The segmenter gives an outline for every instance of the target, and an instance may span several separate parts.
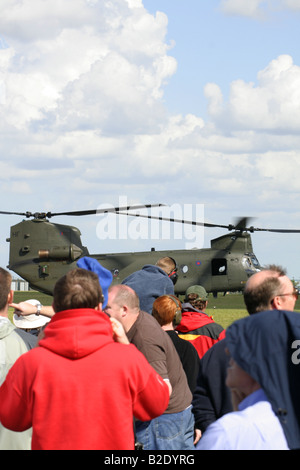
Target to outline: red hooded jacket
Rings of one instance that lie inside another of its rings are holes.
[[[183,304],[182,318],[180,323],[176,328],[179,337],[186,340],[190,341],[196,349],[200,358],[201,359],[207,350],[217,342],[224,338],[225,338],[225,331],[222,326],[218,324],[210,317],[206,314],[195,309],[189,304]]]
[[[163,413],[168,406],[169,396],[168,387],[135,346],[115,343],[112,337],[112,328],[108,317],[102,312],[91,309],[80,309],[60,312],[55,314],[45,329],[45,337],[39,343],[38,347],[22,355],[11,368],[0,390],[0,421],[7,428],[18,432],[33,427],[32,449],[134,449],[133,416],[143,421],[151,419]]]

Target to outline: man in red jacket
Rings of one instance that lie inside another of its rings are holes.
[[[185,297],[185,302],[182,306],[182,318],[180,323],[176,329],[180,338],[190,341],[196,349],[200,358],[201,359],[207,350],[217,342],[225,337],[225,331],[222,326],[214,322],[213,318],[208,316],[205,312],[208,301],[208,296],[204,287],[195,285],[188,288]]]
[[[105,313],[101,311],[103,298],[98,276],[94,273],[85,269],[77,268],[68,273],[57,282],[54,291],[53,306],[55,314],[46,327],[43,338],[38,347],[22,355],[11,368],[0,390],[0,421],[6,427],[14,431],[22,431],[32,427],[32,449],[44,450],[61,449],[105,449],[113,450],[134,449],[133,419],[148,420],[161,415],[168,406],[169,398],[168,386],[149,364],[142,354],[133,345],[116,343],[112,335],[119,335],[120,325],[115,326]]]

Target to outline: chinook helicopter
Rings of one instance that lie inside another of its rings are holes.
[[[300,233],[300,230],[270,229],[247,227],[248,218],[242,218],[236,224],[223,225],[145,215],[130,212],[136,209],[164,206],[161,204],[150,204],[91,210],[54,213],[9,212],[0,210],[0,214],[11,214],[26,217],[21,222],[11,227],[10,236],[7,240],[10,244],[8,268],[27,281],[32,289],[51,295],[56,281],[69,270],[74,268],[79,258],[89,256],[96,259],[113,274],[113,283],[120,283],[130,274],[140,269],[146,264],[155,264],[159,258],[167,256],[171,257],[175,260],[178,277],[174,290],[177,295],[184,294],[187,288],[192,285],[199,284],[205,287],[206,291],[216,296],[218,292],[241,291],[249,277],[262,268],[254,253],[250,233],[256,231],[262,231],[286,233]],[[152,247],[151,251],[122,253],[100,254],[90,254],[87,247],[83,246],[79,229],[73,226],[53,223],[48,219],[58,216],[83,216],[110,212],[120,215],[149,218],[175,223],[190,224],[195,226],[216,227],[228,230],[229,233],[211,240],[211,248],[187,250],[189,249],[156,251]]]

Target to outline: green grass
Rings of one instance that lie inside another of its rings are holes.
[[[224,296],[222,294],[216,298],[209,296],[209,300],[207,310],[206,308],[206,313],[213,316],[214,321],[220,324],[226,329],[231,323],[238,319],[248,316],[248,313],[245,306],[242,294],[228,294]]]
[[[19,302],[31,299],[35,299],[39,300],[42,304],[47,305],[51,305],[52,301],[52,296],[40,293],[41,292],[33,291],[15,291],[14,294],[14,301],[15,303],[19,303]]]
[[[237,320],[246,316],[248,316],[248,314],[246,310],[233,310],[235,311],[228,309],[219,309],[218,311],[210,309],[207,309],[206,312],[211,316],[213,316],[214,321],[222,326],[226,329],[226,328],[236,320]]]
[[[237,319],[239,319],[249,315],[245,307],[243,296],[242,294],[228,294],[224,296],[218,296],[216,299],[211,296],[209,298],[208,307],[206,311],[209,315],[212,315],[215,321],[220,324],[225,328],[226,328]],[[300,311],[300,299],[298,299],[295,306],[295,311]]]
[[[234,321],[248,315],[244,304],[243,295],[238,293],[238,294],[219,295],[216,299],[211,294],[209,297],[208,306],[206,313],[213,316],[214,320],[225,328],[226,328]],[[14,302],[18,303],[19,302],[33,298],[37,299],[44,305],[51,305],[52,301],[52,297],[36,291],[32,291],[26,292],[16,291],[14,295]],[[300,298],[296,301],[295,310],[300,312]],[[13,309],[10,309],[9,315],[10,319],[12,317]]]

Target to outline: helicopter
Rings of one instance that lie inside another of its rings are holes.
[[[158,259],[168,256],[175,260],[178,277],[174,287],[176,296],[183,295],[189,286],[198,284],[203,286],[207,292],[216,296],[221,293],[242,291],[248,278],[263,268],[254,254],[250,232],[261,231],[288,233],[300,233],[300,230],[256,228],[252,226],[247,227],[248,221],[247,217],[242,218],[235,224],[224,225],[170,218],[158,217],[131,212],[133,209],[159,207],[165,204],[149,204],[141,206],[137,205],[89,210],[54,213],[48,212],[12,212],[0,211],[0,214],[11,214],[26,217],[22,221],[10,228],[10,236],[6,241],[10,243],[8,269],[14,272],[29,283],[30,288],[52,296],[55,283],[60,278],[68,271],[76,267],[77,261],[82,257],[87,256],[97,259],[103,267],[111,271],[113,278],[113,284],[119,284],[130,274],[140,269],[146,264],[156,264]],[[207,227],[219,227],[230,232],[211,240],[211,247],[198,249],[182,249],[157,251],[153,248],[149,251],[121,253],[99,254],[90,254],[87,247],[82,244],[80,230],[74,226],[52,223],[50,219],[57,216],[83,216],[110,212],[120,215],[149,218],[176,223],[196,225]]]

